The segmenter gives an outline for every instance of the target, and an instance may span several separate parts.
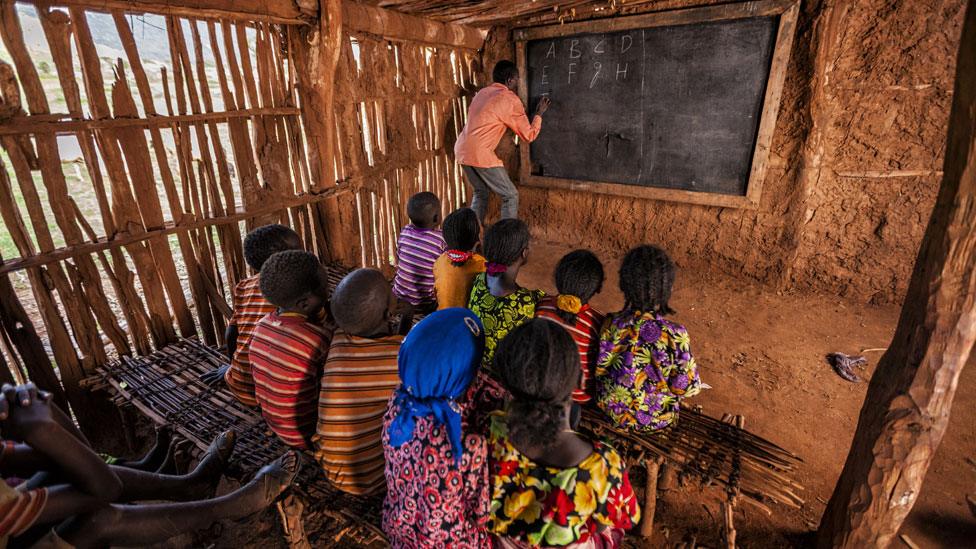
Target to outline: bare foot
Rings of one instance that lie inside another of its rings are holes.
[[[243,508],[248,510],[246,514],[250,514],[268,506],[283,492],[291,485],[301,469],[301,459],[298,453],[294,451],[290,451],[275,461],[261,468],[256,474],[253,480],[241,489],[247,493],[243,499]]]
[[[204,499],[212,497],[236,444],[236,432],[228,429],[215,438],[195,469],[188,476],[187,480],[193,484],[192,493],[193,499]]]

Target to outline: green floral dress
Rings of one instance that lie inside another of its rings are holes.
[[[488,527],[493,534],[516,540],[532,546],[564,546],[579,542],[585,543],[593,536],[613,530],[622,531],[631,528],[640,521],[640,509],[622,458],[613,448],[598,442],[593,442],[593,453],[575,467],[557,468],[536,464],[517,450],[507,439],[508,427],[504,412],[492,415],[489,440],[489,464],[491,475],[492,494]]]
[[[507,334],[523,323],[534,318],[536,305],[546,294],[541,290],[531,290],[522,288],[504,297],[496,297],[491,294],[487,285],[486,274],[482,273],[476,276],[471,293],[468,306],[481,320],[485,331],[485,347],[483,359],[483,366],[490,371],[493,357],[498,344]]]

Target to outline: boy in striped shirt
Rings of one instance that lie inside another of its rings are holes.
[[[299,449],[310,449],[317,418],[317,396],[319,381],[332,336],[332,329],[324,326],[325,310],[327,299],[327,272],[314,254],[294,250],[277,253],[269,258],[261,270],[260,281],[261,292],[277,309],[260,320],[254,330],[248,351],[255,388],[255,396],[264,418],[271,430],[286,444]]]
[[[298,234],[290,228],[279,224],[272,224],[256,228],[245,236],[243,247],[245,260],[256,274],[240,281],[236,286],[233,294],[234,312],[227,327],[225,338],[230,365],[204,375],[202,379],[209,383],[224,381],[235,398],[247,406],[257,407],[254,385],[248,353],[248,349],[254,329],[260,320],[276,309],[263,295],[260,288],[260,272],[266,260],[277,252],[302,249],[302,243]]]
[[[343,491],[358,495],[375,493],[385,485],[384,470],[385,463],[381,441],[383,418],[390,397],[400,383],[397,364],[398,351],[404,337],[391,333],[390,318],[395,302],[389,284],[381,272],[371,269],[358,269],[345,277],[335,289],[331,302],[331,310],[338,328],[332,340],[325,366],[318,402],[318,425],[313,439],[315,457],[331,481]]]
[[[429,192],[421,192],[410,197],[407,206],[407,214],[412,222],[403,228],[397,242],[397,269],[393,284],[393,294],[400,300],[424,312],[431,312],[436,306],[436,299],[434,293],[434,283],[433,266],[440,255],[446,251],[446,244],[439,229],[441,204],[437,196]]]

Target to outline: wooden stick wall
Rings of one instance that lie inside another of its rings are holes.
[[[481,84],[476,79],[478,56],[476,51],[448,46],[436,47],[415,42],[388,39],[361,33],[345,35],[336,76],[337,163],[339,178],[351,182],[356,190],[352,196],[340,200],[340,208],[354,210],[357,214],[352,224],[359,238],[346,238],[337,254],[345,260],[382,269],[391,275],[395,260],[396,240],[401,228],[409,222],[405,210],[406,200],[416,192],[431,191],[442,200],[442,217],[466,202],[467,194],[459,166],[454,162],[453,147],[464,122],[470,98]]]
[[[87,12],[81,6],[55,10],[39,4],[35,9],[58,79],[60,98],[44,88],[40,74],[46,70],[30,51],[22,22],[23,14],[11,1],[0,2],[0,36],[11,64],[0,63],[0,161],[0,219],[19,256],[0,259],[0,381],[31,379],[55,393],[62,403],[70,402],[83,424],[94,404],[77,383],[114,354],[147,353],[181,336],[199,335],[208,344],[221,344],[234,284],[248,272],[242,256],[242,231],[259,224],[282,221],[299,230],[311,251],[323,252],[324,232],[316,212],[317,204],[341,190],[337,185],[312,185],[292,57],[286,46],[294,27],[257,21],[193,19],[173,16],[158,17],[168,41],[169,63],[145,65],[129,18],[120,11],[109,15],[125,55],[107,60],[96,47]],[[74,136],[81,158],[77,163],[62,157],[57,136]],[[83,199],[95,203],[87,212]]]

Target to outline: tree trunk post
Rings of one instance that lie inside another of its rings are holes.
[[[943,179],[938,198],[926,230],[895,335],[872,378],[860,414],[852,446],[841,475],[821,521],[817,541],[818,547],[888,547],[915,503],[930,462],[943,437],[960,374],[976,340],[976,8],[969,2],[962,32],[952,110],[950,116]]]

